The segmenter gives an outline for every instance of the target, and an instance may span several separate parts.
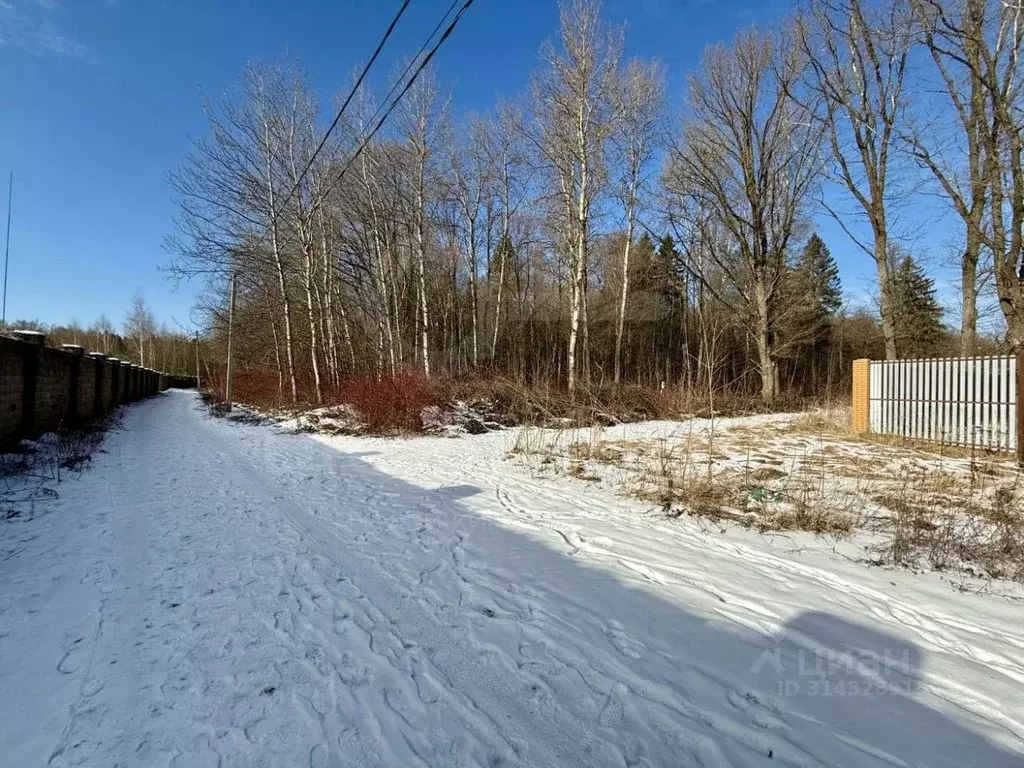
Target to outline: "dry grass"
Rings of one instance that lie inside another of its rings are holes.
[[[789,395],[768,407],[754,391],[721,390],[710,393],[704,388],[689,389],[684,387],[662,389],[636,385],[582,385],[571,395],[563,384],[541,380],[532,382],[493,373],[482,372],[474,375],[441,377],[431,380],[431,387],[441,402],[466,401],[486,401],[492,410],[514,424],[530,425],[587,427],[593,424],[607,425],[645,420],[669,420],[746,415],[799,409],[807,405],[807,399]]]
[[[510,455],[527,456],[538,456],[544,459],[553,459],[558,453],[565,434],[565,430],[548,430],[538,427],[523,427],[516,432],[515,440],[509,451]]]
[[[601,482],[602,478],[592,471],[589,471],[585,462],[581,461],[572,461],[570,464],[569,473],[571,477],[590,482]]]
[[[887,447],[902,450],[909,454],[937,458],[960,459],[983,459],[996,462],[1012,462],[1013,457],[1006,453],[987,450],[974,446],[966,446],[958,444],[928,441],[891,435],[867,434],[856,434],[850,433],[843,439],[865,445]]]
[[[788,473],[773,467],[760,467],[750,471],[748,474],[749,480],[757,482],[765,482],[775,480],[786,477]]]
[[[735,478],[723,476],[709,476],[670,469],[648,478],[635,489],[634,495],[638,498],[658,504],[667,512],[675,516],[685,513],[691,513],[709,516],[720,516],[729,509],[742,507],[744,490]]]
[[[824,462],[828,467],[830,472],[836,476],[859,480],[869,481],[886,482],[892,479],[891,468],[891,459],[881,457],[857,455],[847,456],[829,456],[825,462],[818,461],[819,466]]]
[[[617,464],[622,460],[624,453],[622,449],[617,447],[612,443],[603,439],[604,431],[600,425],[595,425],[590,428],[587,440],[575,440],[569,445],[568,452],[570,459],[577,461],[593,461],[613,465]]]
[[[973,466],[964,476],[940,469],[906,475],[892,485],[889,491],[875,496],[873,500],[891,513],[880,529],[888,537],[878,551],[878,562],[916,568],[926,564],[937,570],[959,570],[987,578],[1024,581],[1024,488],[1018,475],[1009,480],[974,471]]]
[[[747,425],[716,431],[705,426],[674,438],[611,439],[597,426],[588,433],[565,430],[521,430],[511,453],[540,457],[542,467],[594,483],[611,471],[625,493],[658,506],[666,515],[696,517],[763,531],[803,531],[818,535],[844,536],[861,529],[879,536],[867,546],[866,561],[903,567],[958,571],[985,578],[1024,580],[1024,482],[1011,459],[974,450],[902,440],[870,439],[848,434],[845,409],[831,409],[762,425]]]
[[[675,438],[609,439],[599,426],[587,433],[557,430],[522,430],[511,452],[541,457],[543,467],[594,483],[610,471],[626,494],[656,505],[671,517],[697,517],[763,531],[803,531],[818,535],[844,536],[861,529],[875,534],[864,558],[870,562],[906,567],[957,571],[985,578],[1024,580],[1024,483],[1013,462],[1001,456],[902,441],[871,441],[846,434],[842,410],[805,415],[794,420],[716,431],[696,431]]]
[[[822,435],[850,435],[851,412],[850,408],[826,408],[812,410],[804,413],[784,427],[784,431],[793,434],[800,434],[817,436]]]
[[[830,535],[837,536],[849,534],[853,530],[856,518],[848,514],[810,503],[798,502],[787,508],[758,519],[756,527],[763,532],[772,531],[805,531],[820,535]]]
[[[39,501],[55,498],[58,494],[54,486],[66,479],[69,474],[79,475],[88,465],[96,453],[103,452],[102,444],[108,433],[120,428],[121,410],[115,410],[82,426],[74,428],[61,427],[56,433],[44,435],[35,440],[19,444],[16,452],[0,454],[0,521],[30,519],[35,515]]]

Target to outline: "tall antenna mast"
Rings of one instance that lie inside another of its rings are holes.
[[[9,172],[9,188],[8,201],[7,224],[5,254],[4,268],[3,287],[2,310],[0,310],[0,329],[6,328],[6,307],[7,285],[9,256],[10,240],[11,218],[13,187],[13,171]]]

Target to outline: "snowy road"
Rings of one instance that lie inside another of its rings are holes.
[[[32,521],[7,523],[0,541],[0,763],[4,766],[661,766],[1024,766],[1024,603],[954,592],[935,576],[888,572],[851,562],[815,539],[766,539],[747,532],[706,532],[694,521],[665,522],[606,490],[568,479],[537,480],[504,459],[511,437],[504,433],[454,440],[318,439],[209,419],[186,392],[173,392],[133,406],[89,471],[59,487],[61,496]]]

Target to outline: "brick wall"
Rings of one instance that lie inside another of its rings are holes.
[[[853,433],[865,433],[870,431],[870,359],[859,359],[852,362],[852,398],[851,425]]]
[[[45,336],[39,333],[15,331],[8,335],[0,335],[0,449],[9,447],[20,439],[31,438],[45,432],[79,424],[111,410],[119,405],[135,401],[172,387],[193,387],[193,379],[161,374],[95,353],[85,354],[84,350],[71,344],[61,349],[45,347]]]
[[[20,428],[22,417],[23,358],[24,345],[13,339],[0,336],[0,436],[16,435]]]
[[[82,354],[79,360],[80,369],[77,404],[77,417],[83,421],[92,418],[96,412],[96,369],[100,366],[96,359]]]
[[[97,353],[90,353],[89,357],[95,361],[95,372],[94,389],[95,395],[93,414],[103,414],[112,407],[110,376],[111,377],[110,365],[106,357]]]
[[[38,377],[35,390],[35,410],[33,418],[34,427],[41,432],[55,431],[61,427],[69,411],[70,384],[72,356],[54,348],[43,347],[38,350]]]
[[[117,370],[116,402],[119,404],[124,404],[128,402],[128,376],[129,366],[126,362],[118,361]]]

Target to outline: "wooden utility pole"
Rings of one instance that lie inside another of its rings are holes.
[[[197,392],[201,392],[200,360],[199,355],[199,334],[197,330],[195,333],[194,345],[196,378],[196,386]]]
[[[229,413],[232,409],[233,389],[233,368],[232,349],[233,321],[236,293],[236,280],[235,275],[233,272],[230,283],[228,326],[227,349],[226,384],[225,396],[226,404],[226,409]]]

